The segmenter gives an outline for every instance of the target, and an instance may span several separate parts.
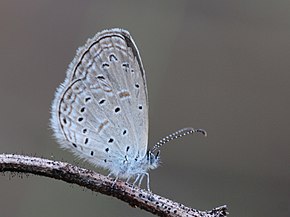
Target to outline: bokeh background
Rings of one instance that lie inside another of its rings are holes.
[[[197,135],[185,137],[167,144],[161,151],[162,166],[151,173],[151,187],[155,193],[204,211],[227,203],[231,216],[290,216],[290,137],[290,1],[260,1],[256,0],[232,1],[227,0],[215,1],[188,0],[170,1],[110,1],[56,1],[42,0],[10,1],[1,0],[0,5],[0,61],[1,65],[0,94],[1,98],[0,115],[0,153],[20,153],[67,161],[88,168],[94,168],[75,159],[71,153],[60,149],[51,135],[48,125],[50,105],[56,88],[64,80],[66,68],[75,55],[75,50],[96,33],[104,28],[121,27],[129,30],[138,46],[147,75],[150,106],[150,147],[160,138],[180,128],[189,126],[207,129],[208,138]],[[9,173],[0,175],[0,216],[42,217],[61,216],[153,216],[147,212],[133,208],[114,198],[90,192],[78,186],[47,178],[34,176],[13,177]]]

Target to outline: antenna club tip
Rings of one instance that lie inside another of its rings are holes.
[[[207,132],[205,130],[201,129],[196,129],[195,132],[202,133],[206,138],[207,136]]]

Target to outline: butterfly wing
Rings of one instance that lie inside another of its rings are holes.
[[[51,124],[54,131],[54,135],[64,148],[70,149],[79,156],[88,160],[98,166],[110,168],[110,165],[129,157],[133,159],[144,156],[147,150],[148,136],[148,100],[145,73],[138,50],[133,40],[127,31],[120,29],[113,29],[100,32],[93,38],[88,40],[85,46],[78,49],[77,54],[67,70],[67,76],[64,83],[58,88],[52,106],[51,115],[52,113]]]

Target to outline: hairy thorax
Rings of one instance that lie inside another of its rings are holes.
[[[114,164],[113,167],[110,167],[110,172],[115,176],[121,178],[130,178],[135,176],[140,175],[146,174],[148,170],[157,168],[159,164],[159,154],[155,156],[153,153],[149,152],[142,158],[140,159],[129,158],[125,157],[125,159],[120,161],[112,162]]]

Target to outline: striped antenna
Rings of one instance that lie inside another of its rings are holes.
[[[157,150],[166,143],[170,141],[178,138],[187,135],[195,133],[201,133],[205,136],[207,136],[207,132],[206,131],[202,129],[184,128],[182,129],[177,131],[167,136],[162,138],[161,140],[154,145],[151,151],[152,152],[156,151]]]

